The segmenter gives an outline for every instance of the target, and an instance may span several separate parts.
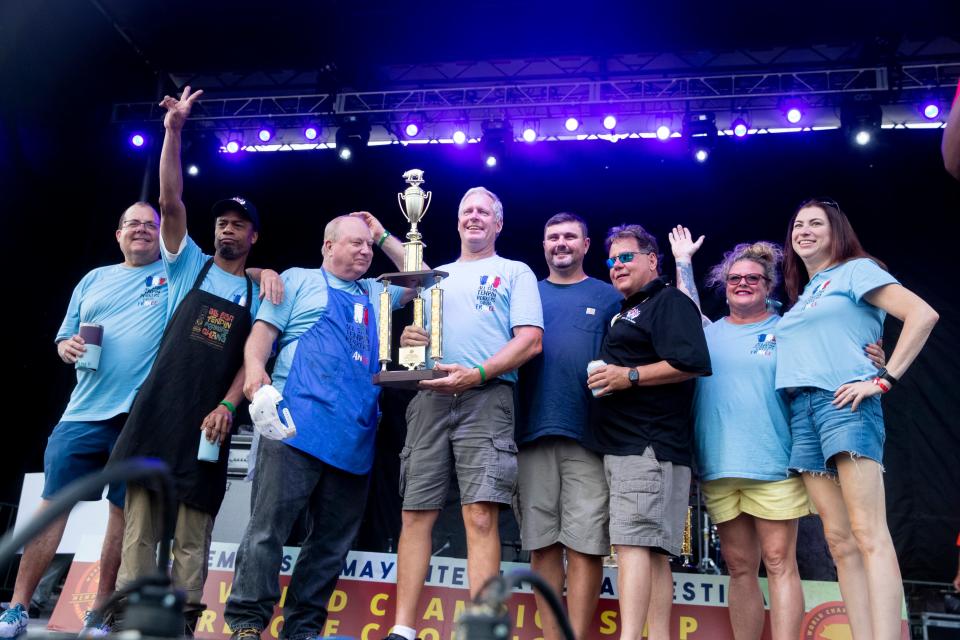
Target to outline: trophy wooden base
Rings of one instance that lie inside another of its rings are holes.
[[[418,383],[422,381],[442,378],[448,376],[447,372],[434,369],[423,369],[417,370],[381,371],[373,376],[373,383],[382,387],[397,388],[411,390],[418,390]]]

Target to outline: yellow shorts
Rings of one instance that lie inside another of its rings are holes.
[[[709,515],[715,523],[728,522],[743,513],[767,520],[785,520],[794,519],[812,513],[811,506],[804,486],[800,477],[792,477],[781,481],[768,481],[739,478],[724,478],[703,482],[701,486]]]

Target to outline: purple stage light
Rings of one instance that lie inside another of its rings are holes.
[[[267,128],[263,128],[259,130],[258,135],[259,140],[265,143],[270,141],[273,135],[272,131]]]
[[[308,126],[304,131],[304,137],[308,140],[315,140],[318,136],[318,130],[312,126]]]
[[[672,133],[670,127],[666,125],[660,125],[656,130],[656,135],[659,140],[664,141],[670,137]]]
[[[466,141],[466,134],[461,130],[457,130],[453,133],[452,140],[457,144],[464,144]]]
[[[196,177],[199,173],[199,168],[196,164],[192,164],[188,166],[187,171],[188,175]]]
[[[608,130],[613,130],[617,124],[617,120],[615,116],[611,115],[607,115],[603,120],[603,126]]]
[[[226,148],[227,153],[233,154],[238,152],[240,148],[239,142],[232,140],[227,143]]]
[[[537,135],[536,131],[532,128],[529,127],[523,130],[522,135],[523,140],[529,143],[536,141]]]
[[[580,124],[577,118],[573,117],[569,117],[565,122],[565,127],[567,131],[572,132],[576,131],[579,128]]]
[[[145,137],[139,133],[135,133],[130,136],[129,142],[132,146],[136,148],[140,148],[144,146],[145,142]]]
[[[709,156],[709,152],[705,149],[697,149],[694,155],[697,161],[701,163],[706,162]]]
[[[872,137],[870,132],[866,130],[859,130],[855,135],[855,141],[858,145],[863,146],[868,145],[871,141]]]
[[[803,117],[803,113],[799,108],[793,107],[788,110],[786,116],[787,120],[792,124],[798,124]]]
[[[923,115],[928,119],[932,120],[936,118],[940,115],[940,109],[938,105],[934,103],[927,103],[923,109]]]
[[[496,156],[492,155],[488,155],[485,159],[485,165],[489,168],[495,168],[498,162]]]
[[[405,130],[407,137],[413,137],[417,136],[420,131],[418,124],[414,122],[411,122],[406,125]]]
[[[745,137],[748,131],[748,127],[746,123],[743,119],[738,119],[733,122],[732,127],[733,132],[736,137],[741,138]]]

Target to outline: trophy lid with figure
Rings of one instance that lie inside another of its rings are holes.
[[[379,297],[378,327],[380,372],[374,375],[374,383],[383,386],[416,389],[420,381],[443,377],[448,375],[427,364],[442,361],[442,302],[443,290],[434,286],[430,293],[430,346],[400,347],[397,360],[407,370],[390,370],[387,366],[395,360],[391,357],[392,337],[392,321],[389,285],[394,284],[417,289],[417,295],[413,301],[413,325],[425,329],[424,300],[423,293],[425,289],[439,283],[448,273],[436,270],[423,269],[423,247],[422,236],[417,227],[429,208],[432,192],[424,192],[420,186],[424,181],[422,169],[411,169],[402,175],[409,186],[398,195],[398,203],[404,216],[411,225],[406,235],[407,242],[403,243],[404,251],[403,271],[383,274],[376,279],[385,285]]]

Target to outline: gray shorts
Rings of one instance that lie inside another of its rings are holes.
[[[608,518],[608,492],[604,471],[603,459],[574,440],[562,437],[547,437],[522,448],[518,454],[519,470],[517,509],[523,548],[530,550],[547,547],[558,542],[575,551],[585,554],[602,556],[609,553]]]
[[[613,545],[623,545],[649,547],[675,556],[680,554],[689,498],[691,471],[689,467],[657,460],[651,447],[647,447],[643,455],[616,456],[604,455],[604,468],[610,491],[610,538]]]
[[[409,404],[406,415],[407,435],[401,454],[400,490],[404,510],[430,510],[443,508],[448,490],[451,474],[455,468],[461,496],[461,504],[491,502],[509,505],[516,486],[517,474],[517,450],[514,440],[514,404],[513,387],[507,384],[492,382],[454,396],[430,391],[420,391]]]

